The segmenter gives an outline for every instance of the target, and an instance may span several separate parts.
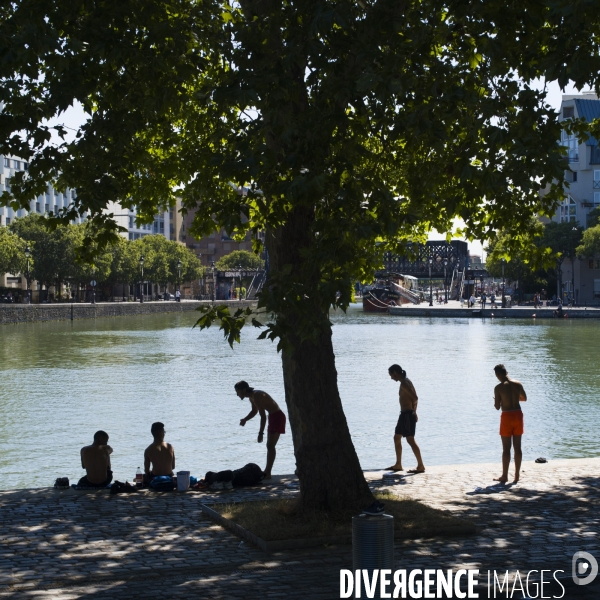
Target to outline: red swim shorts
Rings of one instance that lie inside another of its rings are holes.
[[[274,433],[285,434],[285,430],[286,420],[285,414],[280,410],[273,413],[268,414],[268,422],[267,433]]]
[[[514,435],[519,436],[524,434],[524,427],[523,414],[521,410],[516,410],[514,411],[502,412],[500,424],[500,435],[504,437],[510,437]]]

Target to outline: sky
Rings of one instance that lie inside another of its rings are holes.
[[[77,104],[72,106],[60,116],[50,121],[49,124],[54,125],[60,123],[68,127],[72,137],[67,139],[72,139],[78,129],[86,121],[86,116],[81,105]],[[547,100],[550,105],[558,111],[561,104],[562,94],[569,94],[576,93],[579,91],[571,85],[562,92],[555,81],[548,85],[548,91]],[[469,243],[469,251],[472,255],[481,256],[484,254],[481,241],[477,240],[467,240]],[[446,236],[444,234],[433,230],[429,235],[429,239],[442,239]],[[462,223],[457,219],[455,222],[455,228],[460,227]],[[543,82],[539,81],[537,86],[540,90],[543,86]]]

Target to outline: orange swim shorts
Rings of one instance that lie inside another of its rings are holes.
[[[510,437],[514,435],[519,436],[524,434],[524,427],[523,414],[521,410],[512,411],[502,412],[500,424],[500,435],[504,437]]]

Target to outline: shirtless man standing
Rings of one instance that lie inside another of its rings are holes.
[[[88,474],[79,480],[78,485],[88,487],[106,487],[112,480],[113,475],[111,468],[110,455],[114,450],[108,445],[109,435],[105,432],[101,430],[94,434],[93,444],[82,448],[80,452],[82,466]]]
[[[276,445],[280,435],[285,433],[286,417],[272,397],[263,391],[256,390],[250,387],[246,381],[239,381],[234,387],[237,395],[241,399],[247,398],[251,401],[252,408],[249,414],[244,418],[240,420],[240,425],[243,426],[258,413],[260,413],[260,426],[257,442],[262,444],[265,426],[267,418],[265,412],[268,413],[267,446],[267,460],[263,479],[271,479],[272,475],[271,473],[276,455]]]
[[[416,411],[418,402],[418,397],[412,383],[406,376],[406,372],[399,365],[395,364],[388,368],[389,376],[395,381],[400,381],[399,398],[401,412],[395,430],[394,440],[396,455],[396,463],[387,469],[393,471],[402,471],[402,446],[401,442],[403,435],[412,449],[417,461],[417,468],[407,471],[414,474],[425,472],[425,467],[422,460],[420,450],[414,438],[416,430],[416,423],[418,419]]]
[[[493,480],[504,483],[508,482],[508,472],[511,456],[511,444],[514,445],[515,483],[519,481],[522,458],[521,437],[524,431],[523,414],[519,403],[527,400],[527,396],[521,383],[508,377],[506,367],[500,363],[493,368],[500,383],[494,388],[494,403],[496,410],[502,409],[500,427],[500,432],[503,448],[502,462],[503,468],[502,476]]]
[[[154,438],[153,443],[148,446],[144,453],[144,479],[147,484],[155,477],[160,476],[173,476],[173,470],[175,467],[175,455],[173,446],[169,443],[164,442],[165,433],[164,424],[160,422],[154,422],[151,427],[151,432]]]

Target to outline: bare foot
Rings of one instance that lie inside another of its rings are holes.
[[[513,480],[513,483],[517,483],[519,481],[520,477],[518,474],[515,474],[515,476]]]
[[[501,483],[507,483],[508,479],[508,477],[502,476],[498,478],[494,478],[493,480]]]
[[[272,475],[269,473],[265,473],[262,480],[270,480],[272,479]]]
[[[412,469],[407,471],[409,472],[407,473],[413,474],[417,474],[424,473],[425,471],[425,469]]]
[[[394,471],[392,472],[402,471],[404,470],[402,466],[394,465],[385,469],[387,471]]]

